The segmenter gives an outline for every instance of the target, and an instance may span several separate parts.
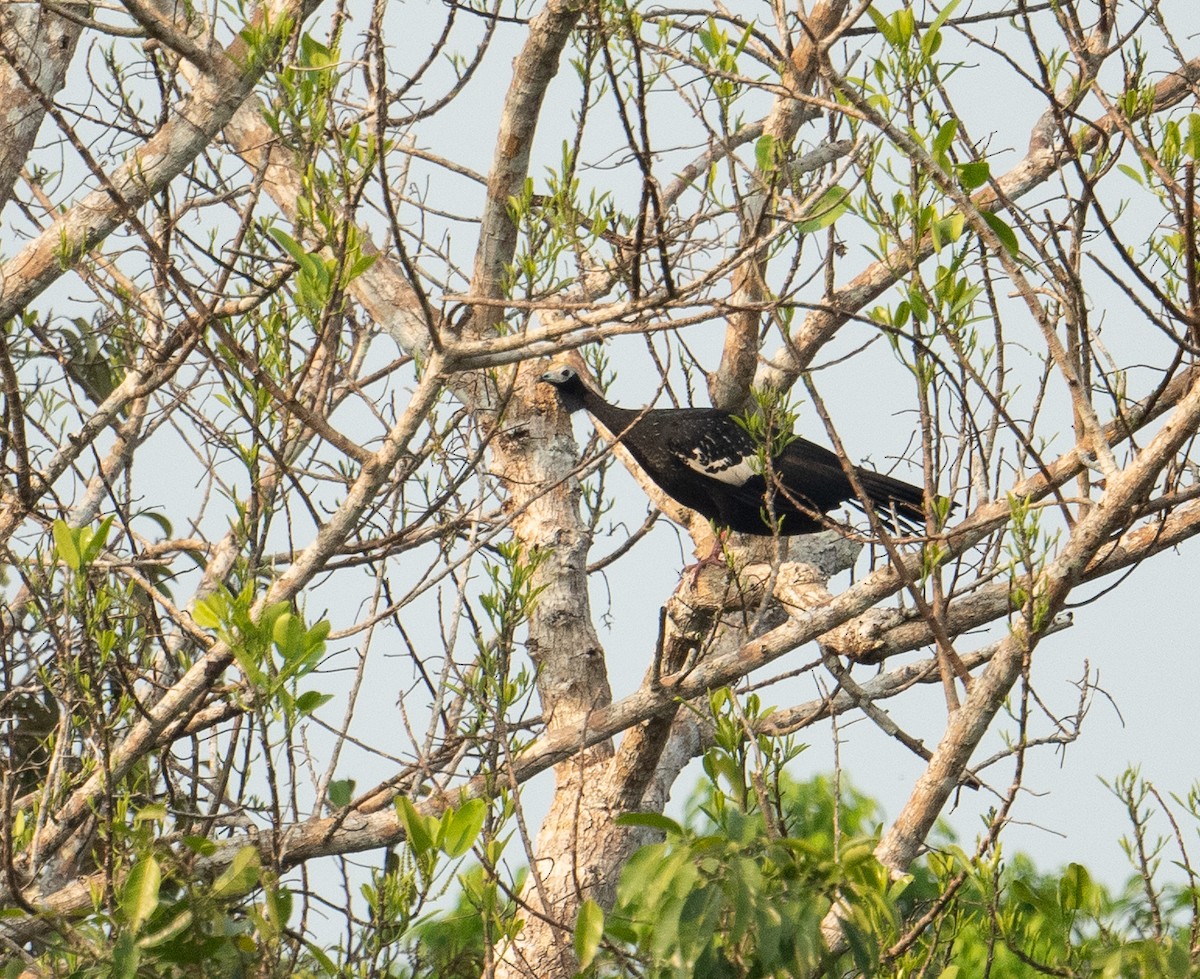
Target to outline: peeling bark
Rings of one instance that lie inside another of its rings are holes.
[[[60,91],[82,30],[78,23],[61,17],[34,3],[12,3],[0,9],[0,50],[7,51],[16,63],[10,62],[7,57],[0,59],[0,130],[5,134],[0,143],[0,212],[6,207],[12,197],[14,185],[27,160],[45,115],[42,97],[51,100]],[[25,80],[32,80],[36,87],[36,93],[29,90]],[[87,3],[76,3],[82,13],[86,13]]]

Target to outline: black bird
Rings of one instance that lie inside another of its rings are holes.
[[[712,408],[630,410],[613,405],[586,385],[574,369],[562,365],[543,374],[541,380],[556,387],[561,406],[570,413],[584,408],[623,444],[649,477],[671,498],[733,532],[767,536],[774,533],[768,517],[768,483],[757,463],[761,456],[753,438],[729,411]],[[820,517],[845,502],[863,508],[835,452],[796,437],[769,461],[776,489],[770,502],[780,535],[791,536],[817,532],[831,525]],[[855,467],[856,479],[883,523],[894,532],[917,531],[924,525],[923,489],[872,470]]]

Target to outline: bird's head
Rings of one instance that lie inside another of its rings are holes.
[[[560,403],[565,410],[572,412],[585,408],[585,397],[587,389],[578,372],[572,367],[565,365],[558,365],[541,374],[540,381],[551,385],[556,389]]]

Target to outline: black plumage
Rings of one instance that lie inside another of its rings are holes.
[[[768,519],[768,482],[762,471],[755,441],[730,412],[709,408],[631,410],[613,405],[585,384],[574,369],[562,365],[543,374],[541,380],[556,387],[561,405],[569,412],[585,409],[619,439],[645,472],[669,497],[734,532],[769,536],[774,532]],[[831,526],[820,517],[845,502],[863,508],[836,453],[801,438],[794,438],[772,460],[768,471],[773,474],[775,490],[770,501],[780,534],[788,536],[817,532]],[[854,467],[855,477],[881,520],[894,532],[919,530],[924,525],[923,489],[869,469]]]

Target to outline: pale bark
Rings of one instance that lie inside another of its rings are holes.
[[[537,686],[548,733],[577,736],[588,726],[588,717],[611,704],[604,654],[591,620],[586,569],[590,536],[580,522],[569,416],[556,410],[552,392],[535,395],[536,363],[517,370],[514,398],[505,415],[505,432],[492,446],[496,469],[509,492],[514,536],[526,547],[544,549],[548,554],[536,577],[542,591],[529,622],[529,654],[538,667]],[[529,877],[522,894],[523,926],[514,941],[501,948],[496,976],[572,976],[576,968],[571,937],[578,906],[608,869],[599,858],[600,826],[610,824],[612,816],[594,795],[597,769],[612,757],[611,745],[603,740],[556,769],[556,794],[533,847]],[[525,46],[515,61],[496,140],[470,290],[471,299],[503,299],[503,275],[517,248],[517,230],[509,213],[509,200],[524,185],[542,105],[570,34],[583,9],[577,0],[553,0],[531,21]],[[504,310],[494,305],[475,305],[468,336],[493,336]]]
[[[195,663],[173,687],[161,695],[111,751],[108,772],[98,772],[71,793],[30,846],[29,854],[54,853],[93,811],[109,780],[122,778],[144,755],[155,749],[164,730],[183,724],[234,658],[228,645],[218,641]],[[337,512],[324,525],[313,542],[299,554],[292,565],[255,604],[257,612],[269,604],[293,598],[323,566],[334,549],[344,541],[386,477],[396,465],[441,388],[442,378],[436,364],[432,364],[415,396],[386,439],[383,447],[367,461]],[[8,880],[0,891],[0,901],[5,900]]]
[[[953,715],[929,766],[920,777],[907,804],[880,841],[876,856],[896,874],[905,872],[942,809],[976,746],[1004,701],[1041,636],[1029,623],[1019,619],[989,665],[973,683],[962,709]],[[1128,526],[1130,516],[1181,447],[1200,427],[1200,383],[1195,382],[1161,429],[1129,465],[1109,478],[1107,490],[1097,504],[1081,519],[1058,554],[1040,573],[1030,592],[1044,605],[1043,626],[1049,626],[1089,567],[1108,546],[1113,534]]]
[[[73,205],[0,268],[0,323],[18,313],[108,236],[206,150],[213,139],[247,97],[270,63],[264,57],[252,57],[247,43],[239,37],[226,52],[215,52],[210,70],[203,73],[166,122],[153,136],[127,156],[127,160],[110,172],[92,173],[99,186]],[[270,11],[275,23],[288,18],[300,21],[319,6],[320,0],[291,0]]]
[[[768,254],[761,242],[772,222],[767,213],[773,191],[787,169],[773,166],[766,169],[757,166],[751,177],[751,189],[742,207],[740,247],[753,249],[754,257],[736,270],[731,281],[733,312],[728,319],[720,366],[707,377],[712,405],[736,411],[746,402],[758,363],[761,313],[757,307],[770,296],[766,280]],[[811,93],[817,78],[818,51],[836,34],[851,26],[851,22],[842,23],[849,0],[823,0],[803,19],[797,30],[797,43],[790,62],[783,67],[783,79],[787,92],[777,98],[761,130],[780,148],[790,147],[802,123],[816,111],[805,104],[802,97]]]
[[[583,737],[586,744],[600,744],[622,729],[635,735],[638,724],[674,714],[671,732],[645,791],[639,811],[660,811],[680,770],[709,745],[709,733],[692,712],[675,713],[679,690],[672,686],[660,688],[653,700],[638,696],[636,709],[626,699],[595,715]],[[390,806],[372,812],[366,808],[346,816],[308,820],[282,829],[282,866],[289,867],[324,856],[368,851],[401,842],[404,832]],[[1192,505],[1161,536],[1153,525],[1126,534],[1119,545],[1104,545],[1084,578],[1089,579],[1093,571],[1116,572],[1194,537],[1200,530],[1200,507]],[[560,736],[552,741],[543,738],[515,761],[511,776],[517,785],[558,763],[569,774],[578,739]],[[854,699],[842,693],[833,697],[776,711],[763,730],[779,735],[800,730],[834,713],[840,714],[855,708]],[[91,878],[47,888],[44,883],[27,889],[25,898],[58,914],[78,913],[90,906],[92,890],[102,881],[102,874]],[[916,683],[937,681],[937,661],[929,659],[901,667],[862,685],[872,701],[896,696]],[[895,626],[883,635],[888,653],[900,653],[929,642],[928,627],[918,621]],[[196,868],[213,877],[225,870],[239,849],[255,841],[256,835],[236,834]],[[973,627],[1007,615],[1010,603],[993,607],[991,598],[984,599],[991,615],[968,620]],[[16,940],[46,926],[44,922],[5,926],[4,934]],[[963,656],[970,669],[995,657],[997,646]],[[596,801],[595,789],[576,785],[576,797],[582,805]],[[472,784],[473,793],[487,793],[487,780],[481,777]],[[435,814],[441,810],[444,800],[425,803],[422,810]],[[838,642],[841,628],[819,637],[823,643]],[[584,862],[576,868],[584,877],[595,876]],[[1120,553],[1119,562],[1108,556]],[[801,603],[792,601],[799,612]]]
[[[962,777],[972,755],[1027,666],[1035,648],[1091,565],[1106,548],[1113,535],[1128,526],[1131,515],[1185,442],[1200,428],[1200,383],[1194,383],[1160,431],[1129,465],[1109,477],[1107,489],[1098,503],[1078,522],[1065,545],[1038,575],[1028,592],[1036,600],[1038,625],[1026,615],[1018,617],[981,674],[975,677],[962,707],[951,714],[945,732],[900,813],[884,833],[874,853],[895,877],[906,873]],[[829,914],[824,925],[826,939],[832,949],[844,948],[837,906]]]
[[[534,582],[541,589],[527,628],[543,715],[534,741],[520,756],[503,758],[509,735],[503,718],[493,718],[499,768],[511,787],[556,766],[556,796],[536,838],[518,940],[500,950],[499,976],[558,977],[575,972],[570,933],[582,899],[611,906],[621,865],[646,835],[615,826],[624,811],[661,811],[676,777],[712,736],[703,718],[680,709],[814,641],[854,661],[879,662],[937,639],[933,622],[877,605],[909,586],[923,571],[918,554],[879,569],[836,596],[823,591],[827,574],[752,564],[736,589],[714,568],[682,584],[666,603],[663,635],[636,638],[651,668],[640,690],[612,704],[603,649],[593,622],[587,591],[588,531],[580,520],[577,445],[549,390],[538,389],[536,356],[623,334],[683,328],[664,296],[604,300],[619,258],[562,303],[528,304],[539,319],[524,332],[497,329],[517,305],[505,295],[504,276],[520,242],[507,205],[527,179],[542,107],[583,7],[571,0],[553,0],[531,20],[500,120],[469,290],[461,298],[472,312],[459,335],[425,305],[411,269],[380,247],[376,263],[349,286],[356,300],[404,352],[422,359],[420,386],[309,541],[283,562],[258,604],[295,599],[356,532],[443,390],[450,390],[484,431],[492,479],[505,499],[497,533],[511,532],[527,554],[545,554]],[[970,667],[984,666],[961,710],[955,712],[910,801],[879,847],[880,858],[897,874],[907,868],[1041,635],[1077,583],[1102,578],[1191,538],[1200,530],[1200,507],[1168,489],[1147,502],[1155,481],[1200,424],[1200,397],[1192,370],[1182,370],[1148,404],[1127,406],[1105,426],[1089,416],[1088,438],[1009,487],[1016,496],[1046,502],[1090,464],[1089,454],[1108,454],[1107,493],[1080,516],[1067,543],[1033,582],[1013,579],[1048,600],[1043,632],[1033,634],[1018,621],[1008,639],[963,657]],[[144,26],[190,59],[191,90],[157,133],[4,266],[0,320],[20,312],[54,281],[166,186],[221,134],[284,215],[297,220],[302,164],[275,140],[250,92],[264,66],[174,36],[150,4],[134,9]],[[728,263],[694,273],[695,296],[728,274],[733,286],[721,367],[709,377],[714,403],[739,404],[758,362],[761,308],[771,302],[764,240],[771,225],[752,198]],[[387,786],[345,812],[279,823],[274,834],[235,833],[195,867],[200,875],[219,874],[242,846],[252,842],[282,870],[313,859],[394,845],[404,838]],[[140,760],[242,708],[208,700],[231,662],[231,650],[215,642],[146,706],[146,712],[114,747],[108,778],[118,779]],[[929,240],[904,243],[826,297],[775,359],[758,370],[760,381],[785,389],[853,316],[933,253]],[[166,381],[181,362],[177,355],[231,308],[199,305],[146,358],[32,476],[38,495],[47,495],[129,405]],[[778,95],[769,119],[744,125],[728,145],[712,146],[659,200],[672,206],[692,179],[759,133],[790,142],[805,115],[827,40],[844,28],[845,0],[819,4],[795,46],[790,93]],[[9,190],[69,59],[69,30],[59,25],[34,32],[44,51],[38,98],[19,84],[4,104],[24,110],[10,156],[0,156],[0,190]],[[963,205],[970,212],[1005,208],[1061,170],[1069,138],[1042,119],[1025,159]],[[899,692],[931,675],[931,661],[902,667],[823,702],[780,709],[769,720],[768,733],[784,733]],[[1011,582],[1000,580],[951,597],[939,626],[953,636],[1011,616]],[[74,882],[23,863],[22,897],[61,915],[88,909],[104,875]],[[93,812],[102,788],[99,774],[72,791],[36,836],[34,855],[63,846]],[[965,553],[1008,521],[1011,506],[1004,498],[984,501],[946,534],[946,559]],[[1158,83],[1151,112],[1179,103],[1200,77],[1198,60]],[[225,578],[238,552],[233,532],[212,546],[198,595]],[[101,486],[121,472],[132,429],[73,515],[75,525],[95,515]],[[701,541],[708,523],[672,504],[631,466],[651,497]],[[1121,127],[1111,113],[1082,130],[1075,146],[1086,149]],[[1109,450],[1136,434],[1158,432],[1122,470]],[[495,770],[454,781],[478,797],[495,791]],[[10,499],[0,522],[0,538],[7,539],[27,513]],[[186,615],[158,597],[191,643],[207,641]],[[1059,367],[1080,400],[1089,396],[1059,348]],[[20,941],[48,925],[3,925],[3,933]],[[420,801],[422,812],[439,812],[449,799],[436,793]],[[1004,263],[1003,250],[977,221],[979,236]],[[327,428],[331,444],[353,450],[337,429]],[[1163,522],[1129,527],[1162,509]],[[1025,271],[1009,263],[1010,279],[1024,282]]]
[[[5,135],[0,141],[0,211],[7,205],[12,197],[14,185],[25,165],[45,115],[42,97],[52,100],[62,86],[82,29],[78,23],[59,16],[34,3],[12,3],[0,9],[0,50],[9,54],[0,60],[0,129]],[[86,4],[77,3],[80,13],[86,13]],[[32,82],[37,91],[30,91],[27,82]]]

